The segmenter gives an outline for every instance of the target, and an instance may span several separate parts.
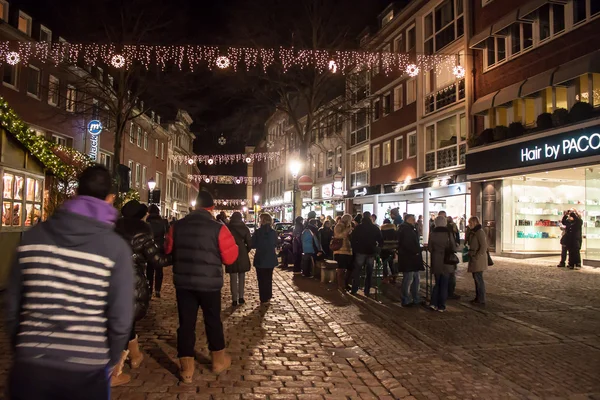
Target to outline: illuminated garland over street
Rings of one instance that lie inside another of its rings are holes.
[[[228,205],[233,205],[237,206],[239,205],[244,206],[250,203],[248,199],[214,199],[214,204],[219,205],[227,206]]]
[[[87,65],[109,65],[118,69],[128,69],[136,62],[148,69],[154,67],[164,71],[169,67],[193,71],[201,68],[216,69],[248,70],[260,67],[265,73],[270,67],[279,66],[285,72],[295,67],[303,68],[313,68],[322,73],[327,72],[344,74],[357,70],[380,68],[384,74],[399,71],[414,77],[421,71],[427,71],[435,68],[439,73],[443,68],[452,72],[457,65],[457,55],[440,54],[434,55],[383,52],[327,50],[313,50],[290,48],[219,47],[215,46],[189,45],[166,46],[162,45],[137,45],[93,44],[30,42],[13,42],[5,41],[0,43],[0,62],[15,65],[19,63],[26,65],[33,59],[55,64],[83,62]]]
[[[203,155],[186,156],[180,155],[172,156],[172,160],[176,163],[187,163],[190,165],[197,163],[210,165],[221,164],[228,164],[238,162],[250,163],[271,160],[279,160],[281,155],[279,151],[273,152],[256,153],[244,154],[225,154]]]
[[[262,177],[230,176],[232,175],[194,175],[190,174],[187,179],[190,181],[197,182],[225,184],[258,184],[262,183]]]

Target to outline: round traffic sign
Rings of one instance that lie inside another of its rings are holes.
[[[311,177],[307,175],[302,175],[298,180],[298,186],[301,191],[308,191],[312,189],[313,185],[313,181]]]

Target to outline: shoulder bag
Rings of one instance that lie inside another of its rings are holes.
[[[454,250],[454,249],[451,248],[452,244],[451,234],[452,233],[448,232],[448,244],[445,249],[444,260],[444,264],[449,265],[456,265],[460,262]]]
[[[330,246],[329,246],[332,251],[337,251],[341,249],[343,245],[343,238],[334,238],[336,237],[332,238],[330,242]]]

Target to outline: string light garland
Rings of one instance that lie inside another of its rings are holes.
[[[197,163],[210,165],[219,164],[232,164],[238,162],[243,162],[247,163],[260,162],[270,160],[279,160],[281,156],[280,151],[274,151],[272,152],[268,152],[245,154],[225,154],[203,155],[186,156],[182,155],[175,155],[171,157],[172,161],[179,164],[186,163],[190,165]]]
[[[171,65],[183,70],[195,71],[203,66],[209,69],[216,67],[220,69],[231,68],[235,71],[242,69],[262,68],[265,73],[268,68],[278,66],[285,72],[295,68],[313,68],[319,72],[341,73],[346,74],[356,70],[378,68],[385,74],[400,71],[415,77],[420,71],[428,71],[432,69],[452,71],[457,65],[457,54],[413,55],[406,53],[374,52],[351,50],[320,50],[288,48],[276,48],[226,47],[195,45],[133,45],[97,44],[29,42],[2,41],[0,45],[0,60],[4,60],[13,66],[19,63],[28,64],[31,58],[46,63],[76,63],[81,61],[90,66],[108,64],[118,69],[129,68],[135,63],[141,63],[147,70],[151,67],[159,68],[164,71]]]
[[[217,205],[222,205],[224,206],[229,205],[233,205],[237,206],[239,205],[243,206],[250,203],[248,199],[214,199],[213,202]]]
[[[262,183],[262,177],[233,176],[229,175],[220,175],[188,174],[188,180],[194,182],[214,183],[223,184],[258,184]]]

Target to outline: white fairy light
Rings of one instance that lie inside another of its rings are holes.
[[[230,62],[229,58],[225,56],[219,56],[216,60],[215,62],[217,67],[221,69],[225,69],[229,67],[231,63]]]
[[[246,157],[245,162],[249,164],[250,162],[251,164],[252,160],[250,157]]]
[[[125,66],[125,58],[123,55],[119,54],[116,54],[112,56],[111,61],[112,66],[116,68],[121,68]]]
[[[235,183],[238,184],[242,183],[241,182],[241,180],[240,179],[236,179]]]
[[[405,72],[411,77],[415,77],[419,74],[419,70],[420,71],[418,66],[414,64],[411,64],[407,66]]]
[[[21,58],[19,54],[16,52],[12,51],[7,54],[6,59],[7,63],[11,65],[15,65],[19,63]]]
[[[189,165],[193,165],[194,164],[194,160],[191,158],[189,158],[187,162],[188,162]]]
[[[465,77],[465,72],[466,74],[464,67],[460,66],[456,66],[453,68],[453,72],[454,76],[458,79],[461,79]]]
[[[214,159],[211,158],[207,160],[207,164],[212,165],[214,164]]]
[[[208,183],[210,183],[210,179],[209,178],[205,178],[205,182]]]

